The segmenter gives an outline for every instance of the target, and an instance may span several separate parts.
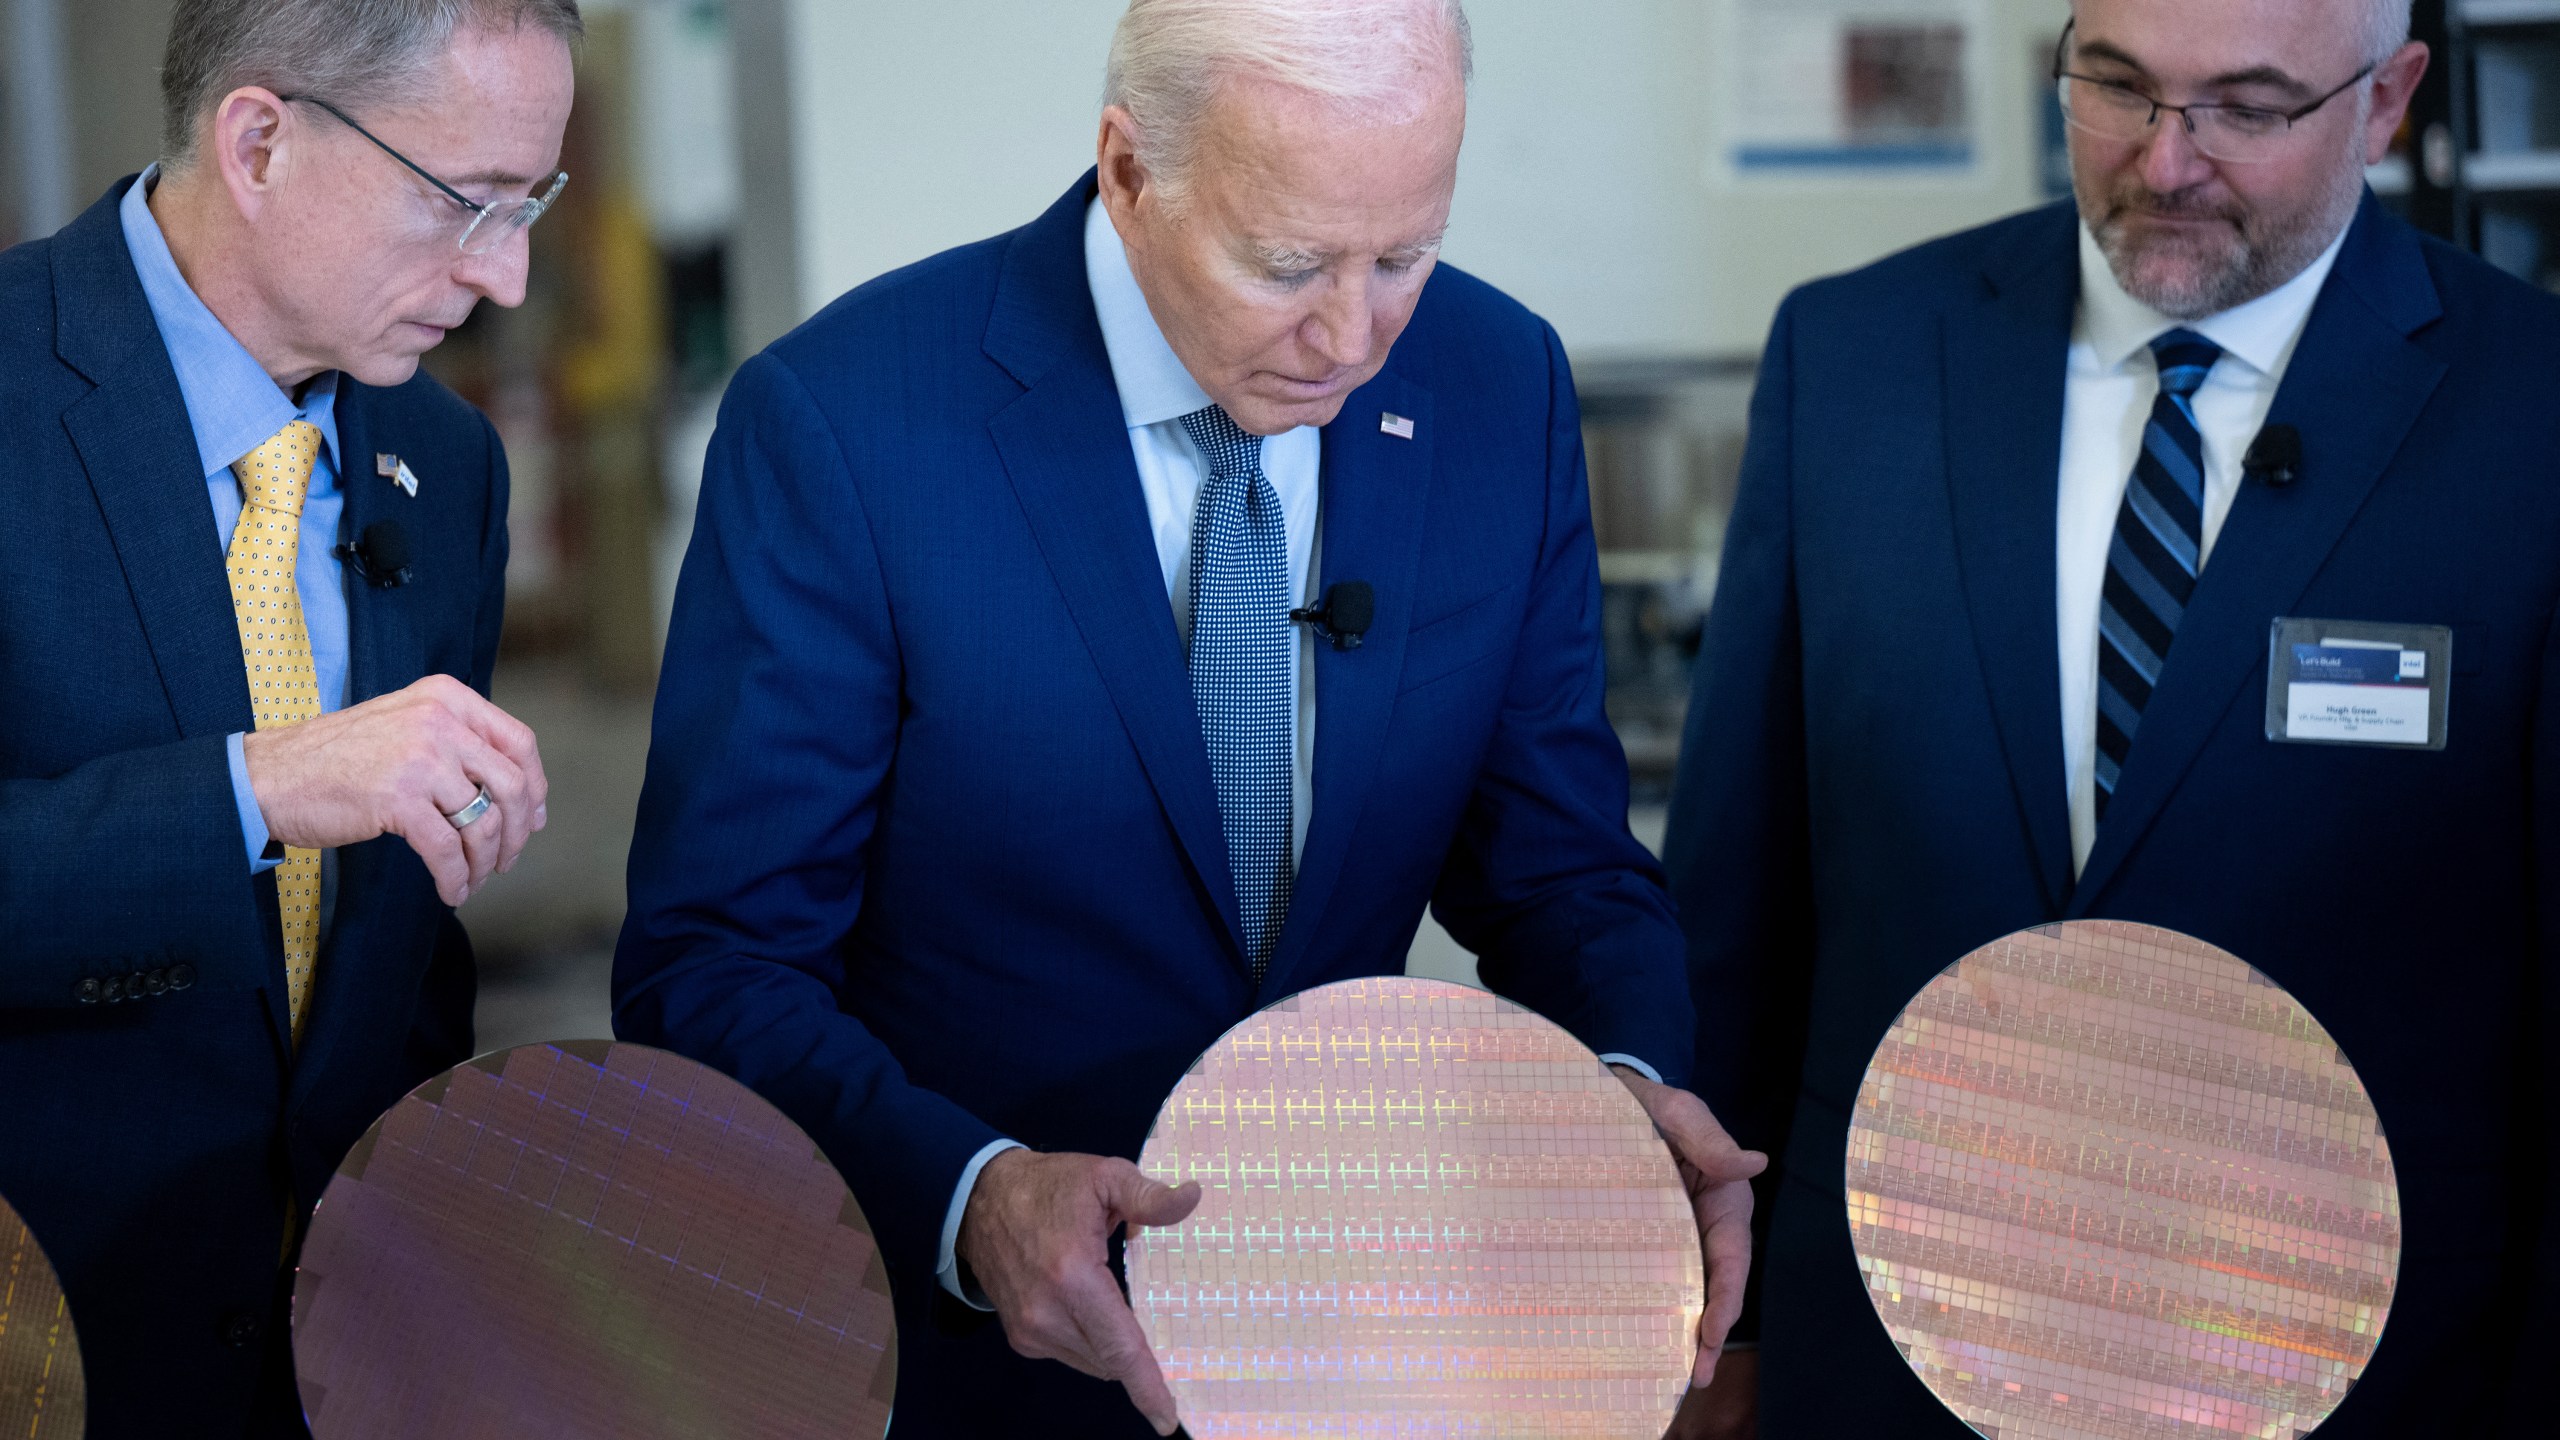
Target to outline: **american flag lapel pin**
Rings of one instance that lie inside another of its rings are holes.
[[[1382,412],[1380,429],[1383,433],[1400,439],[1411,440],[1415,438],[1416,424],[1413,419],[1389,412]]]
[[[397,455],[386,453],[376,453],[377,474],[393,481],[406,495],[415,498],[418,488],[418,477]]]

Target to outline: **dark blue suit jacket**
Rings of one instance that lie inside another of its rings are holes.
[[[1574,393],[1557,338],[1540,320],[1474,279],[1442,267],[1387,366],[1322,435],[1323,577],[1372,583],[1378,615],[1362,649],[1319,649],[1312,824],[1282,940],[1261,987],[1249,977],[1206,751],[1082,257],[1090,175],[1033,224],[866,284],[744,366],[725,402],[676,605],[615,977],[618,1033],[682,1051],[739,1077],[800,1122],[844,1170],[889,1256],[902,1326],[898,1428],[926,1435],[1147,1433],[1116,1388],[1012,1355],[993,1326],[955,1337],[928,1325],[939,1231],[963,1163],[992,1138],[1133,1158],[1176,1078],[1227,1028],[1277,997],[1346,978],[1399,972],[1427,902],[1482,961],[1490,985],[1566,1025],[1600,1052],[1629,1052],[1683,1079],[1692,1035],[1677,932],[1653,862],[1627,832],[1625,762],[1604,714],[1598,588]],[[1416,420],[1411,441],[1380,433],[1382,411]]]
[[[2527,1297],[2560,1294],[2552,1253],[2550,1037],[2560,1033],[2549,947],[2560,866],[2560,660],[2551,623],[2560,591],[2560,303],[2412,230],[2367,200],[2310,320],[2269,419],[2300,428],[2306,462],[2293,487],[2244,486],[2204,573],[2083,876],[2071,874],[2056,650],[2056,515],[2065,365],[2079,283],[2074,212],[2057,206],[1942,241],[1794,295],[1774,326],[1683,759],[1668,859],[1690,942],[1705,1095],[1749,1143],[1781,1150],[1761,1287],[1765,1430],[1771,1437],[1961,1436],[1888,1342],[1854,1267],[1841,1188],[1847,1118],[1868,1059],[1898,1010],[1942,967],[2003,933],[2062,918],[2113,917],[2167,926],[2229,949],[2290,989],[2338,1039],[2372,1094],[2398,1166],[2407,1239],[2396,1304],[2372,1365],[2323,1437],[2508,1434],[2491,1410]],[[2448,748],[2429,754],[2269,743],[2264,726],[2270,622],[2279,617],[2449,625],[2455,634]]]
[[[124,242],[116,208],[126,181],[56,236],[0,253],[0,501],[10,556],[0,567],[0,932],[0,1185],[63,1275],[86,1366],[92,1438],[299,1434],[277,1273],[286,1210],[308,1211],[353,1140],[408,1087],[469,1055],[474,986],[468,941],[406,843],[391,837],[339,851],[336,904],[299,1055],[291,1047],[273,875],[251,878],[225,760],[225,736],[255,728],[221,547],[182,395]],[[383,590],[349,577],[352,701],[445,672],[485,689],[498,635],[505,551],[505,466],[493,431],[479,415],[427,378],[376,390],[342,378],[336,413],[347,468],[344,534],[392,518],[408,535],[415,580]],[[424,480],[415,500],[371,474],[374,451],[399,453]]]

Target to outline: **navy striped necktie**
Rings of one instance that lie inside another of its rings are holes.
[[[1194,698],[1209,756],[1251,970],[1258,985],[1274,951],[1293,891],[1293,736],[1292,651],[1297,637],[1289,616],[1289,560],[1285,523],[1277,493],[1261,466],[1263,439],[1243,430],[1223,409],[1213,405],[1182,417],[1182,425],[1208,458],[1210,474],[1199,493],[1191,532],[1189,668]]]
[[[2159,389],[2110,544],[2101,604],[2095,806],[2103,819],[2135,740],[2143,712],[2161,678],[2174,637],[2195,589],[2203,560],[2204,458],[2192,400],[2223,353],[2216,344],[2190,331],[2179,328],[2151,342],[2159,369]]]

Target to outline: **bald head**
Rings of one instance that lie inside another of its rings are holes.
[[[2389,56],[2409,42],[2412,32],[2413,0],[2298,0],[2300,8],[2333,25],[2338,18],[2352,22],[2364,59],[2377,62]],[[2072,0],[2071,8],[2076,22],[2088,7],[2088,0]]]

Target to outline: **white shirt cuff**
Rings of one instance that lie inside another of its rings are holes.
[[[1630,1069],[1657,1084],[1665,1083],[1657,1070],[1644,1061],[1633,1056],[1620,1053],[1609,1053],[1597,1057],[1605,1065],[1617,1065]]]
[[[1011,1139],[998,1139],[987,1144],[966,1165],[958,1181],[942,1228],[938,1253],[936,1277],[941,1287],[955,1298],[977,1310],[992,1312],[994,1307],[979,1296],[966,1293],[960,1283],[956,1246],[967,1204],[982,1170],[995,1156],[1011,1149],[1028,1148]]]

